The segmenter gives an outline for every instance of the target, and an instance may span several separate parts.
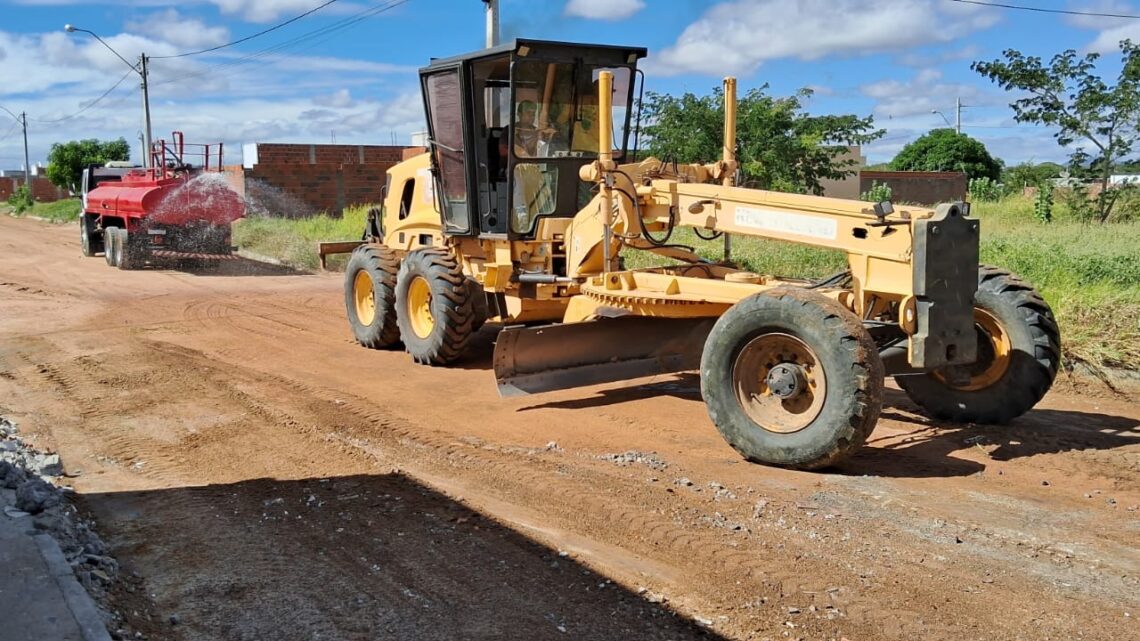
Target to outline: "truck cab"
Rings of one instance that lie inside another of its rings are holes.
[[[438,59],[419,71],[428,127],[432,171],[444,235],[517,240],[533,238],[540,218],[571,218],[592,198],[594,185],[579,180],[579,168],[598,159],[598,77],[603,70],[613,73],[614,159],[624,158],[630,148],[637,61],[646,56],[645,48],[589,45],[523,39],[458,57]]]

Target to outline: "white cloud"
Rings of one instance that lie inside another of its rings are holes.
[[[205,2],[217,6],[222,13],[229,15],[238,15],[243,19],[250,22],[268,22],[281,17],[291,17],[312,9],[320,4],[320,0],[101,0],[96,4],[126,6],[133,8],[148,7],[185,7],[190,4],[201,4]],[[92,3],[82,0],[14,0],[15,4],[35,6],[50,6],[87,5]],[[327,15],[338,15],[358,11],[363,7],[359,4],[341,2],[322,9],[320,13]]]
[[[348,89],[343,88],[329,95],[321,95],[313,98],[314,104],[327,107],[347,107],[352,106],[354,102]]]
[[[1104,54],[1120,51],[1119,42],[1128,38],[1135,42],[1140,42],[1140,21],[1133,21],[1129,24],[1104,30],[1090,43],[1085,47],[1086,51]]]
[[[887,79],[862,85],[858,88],[861,94],[876,101],[873,111],[876,126],[887,129],[887,136],[863,147],[871,163],[889,161],[907,144],[933,129],[956,125],[955,99],[960,98],[963,104],[962,129],[964,133],[983,142],[992,155],[1012,164],[1033,158],[1037,162],[1064,158],[1065,151],[1056,144],[1049,128],[1015,123],[1007,103],[1016,97],[1004,92],[991,91],[989,87],[947,82],[939,70],[918,70],[911,79]]]
[[[942,111],[949,119],[954,120],[955,100],[959,98],[966,104],[974,108],[1005,105],[1009,99],[1008,95],[987,92],[975,85],[942,82],[942,72],[932,69],[918,71],[910,80],[887,79],[859,86],[860,93],[877,101],[873,111],[877,120],[902,118],[921,115],[934,123],[942,122],[940,117],[933,110]]]
[[[201,19],[184,17],[175,9],[171,8],[164,11],[154,13],[128,21],[125,25],[126,30],[143,36],[160,35],[168,42],[189,49],[199,49],[223,44],[229,40],[229,31],[223,26],[208,26]]]
[[[1105,54],[1119,51],[1119,41],[1126,39],[1140,42],[1140,20],[1135,19],[1080,15],[1081,16],[1066,16],[1067,23],[1080,29],[1098,31],[1096,37],[1084,47],[1084,51]],[[1073,6],[1075,10],[1100,13],[1128,15],[1136,15],[1140,13],[1136,5],[1113,0],[1100,0],[1096,2],[1083,2]]]
[[[937,66],[951,62],[976,59],[981,53],[981,48],[974,44],[970,44],[959,48],[934,52],[908,51],[903,53],[897,57],[898,63],[910,67],[923,68]]]
[[[244,19],[254,22],[267,22],[286,15],[291,17],[312,9],[320,3],[315,0],[209,0],[225,14],[240,14]]]
[[[191,58],[153,59],[150,68],[153,131],[156,139],[174,130],[185,131],[188,141],[225,141],[231,163],[239,160],[241,143],[254,141],[327,142],[332,130],[341,142],[349,140],[363,144],[389,144],[392,132],[406,144],[410,132],[422,129],[424,120],[414,67],[375,61],[326,56],[272,55],[249,59],[245,53],[226,51]],[[142,127],[138,76],[111,52],[86,34],[59,31],[25,35],[0,30],[0,50],[6,52],[5,68],[21,70],[0,82],[0,104],[29,116],[29,146],[33,162],[44,160],[51,143],[78,138],[128,139],[137,157],[137,134]],[[173,35],[177,30],[137,33],[100,34],[104,40],[132,62],[142,50],[155,57],[203,47],[229,35],[216,31],[195,41]],[[175,19],[175,15],[160,11],[157,17],[144,15],[128,26],[137,27],[153,19]],[[125,78],[113,91],[85,110],[120,78]],[[12,163],[0,149],[0,166]],[[208,31],[215,27],[205,22],[200,26]]]
[[[765,61],[782,58],[813,60],[835,54],[850,56],[908,49],[940,42],[951,42],[971,32],[990,27],[999,20],[999,15],[981,8],[938,0],[878,0],[874,3],[863,0],[732,0],[716,4],[685,29],[675,43],[647,61],[657,74],[697,73],[715,75],[730,73],[742,74],[752,72]]]
[[[1084,2],[1070,3],[1069,9],[1089,13],[1128,15],[1138,15],[1135,5],[1117,0],[1097,0],[1092,2]],[[1080,28],[1097,30],[1129,23],[1131,19],[1127,18],[1087,15],[1067,15],[1064,20],[1069,24]]]
[[[645,7],[645,0],[569,0],[564,10],[565,15],[569,16],[612,21],[623,20],[632,16]]]

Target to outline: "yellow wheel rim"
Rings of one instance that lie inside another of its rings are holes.
[[[798,338],[784,333],[771,333],[758,336],[745,345],[736,358],[732,374],[734,391],[741,406],[752,422],[766,431],[785,434],[797,432],[809,426],[820,415],[827,392],[826,377],[817,357],[808,345]],[[773,386],[779,377],[773,371],[779,369],[796,380],[789,386]]]
[[[1001,380],[1008,370],[1011,362],[1012,348],[1011,340],[998,319],[986,310],[975,308],[975,326],[978,337],[978,359],[974,364],[967,366],[970,381],[964,385],[952,385],[940,372],[935,372],[935,376],[948,386],[963,391],[976,391],[987,388]]]
[[[416,336],[422,339],[428,338],[434,327],[434,320],[431,310],[432,295],[430,286],[427,280],[420,276],[415,276],[409,284],[407,296],[407,305],[411,327]]]
[[[376,314],[375,309],[374,290],[371,276],[366,270],[361,270],[355,275],[353,283],[353,298],[357,318],[362,325],[369,326],[374,322]]]

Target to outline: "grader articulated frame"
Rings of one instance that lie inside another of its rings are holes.
[[[765,191],[735,186],[735,79],[726,78],[723,157],[707,165],[679,165],[652,159],[622,163],[628,146],[637,62],[645,49],[518,40],[507,45],[437,62],[420,70],[432,149],[390,170],[383,211],[372,211],[361,242],[322,245],[322,256],[352,249],[344,283],[347,315],[358,342],[373,349],[402,345],[422,364],[444,364],[461,357],[472,335],[487,321],[503,325],[496,342],[494,370],[503,395],[540,392],[699,368],[701,389],[711,420],[729,443],[751,461],[808,469],[834,464],[862,445],[878,420],[885,376],[893,376],[911,398],[936,416],[959,421],[1005,422],[1029,410],[1051,386],[1059,361],[1059,333],[1048,305],[1016,276],[978,265],[979,225],[964,202],[929,209]],[[819,281],[746,272],[731,262],[729,238],[751,236],[839,250],[847,254],[847,269]],[[666,239],[678,226],[725,237],[725,260],[713,263]],[[632,250],[657,253],[668,266],[626,270],[622,256]]]

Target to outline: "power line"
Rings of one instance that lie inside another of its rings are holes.
[[[0,136],[0,141],[6,140],[8,138],[21,126],[21,123],[17,121],[3,136]]]
[[[122,84],[135,70],[131,69],[124,74],[118,81],[96,99],[78,110],[77,112],[59,119],[49,120],[36,119],[36,122],[47,124],[53,124],[69,120],[78,116],[93,107],[105,98]]]
[[[327,1],[307,11],[276,25],[258,32],[231,42],[205,49],[164,56],[151,56],[150,59],[161,59],[178,58],[202,54],[215,51],[242,43],[264,35],[288,25],[316,12],[338,1],[339,0],[327,0]]]
[[[370,7],[332,24],[311,31],[229,62],[211,66],[201,71],[186,73],[175,78],[151,84],[155,86],[169,84],[196,77],[202,77],[213,74],[220,76],[230,75],[230,73],[217,73],[222,71],[226,72],[264,57],[275,55],[301,44],[326,36],[312,43],[306,49],[321,43],[330,38],[336,32],[350,27],[362,21],[405,4],[411,0],[391,0],[376,6]]]
[[[1119,14],[1098,12],[1054,9],[1008,4],[978,0],[950,0],[961,3],[988,7],[1009,9],[1045,13],[1085,16],[1117,18],[1132,19],[1140,19],[1140,15],[1130,14]]]

